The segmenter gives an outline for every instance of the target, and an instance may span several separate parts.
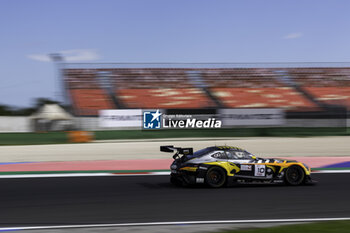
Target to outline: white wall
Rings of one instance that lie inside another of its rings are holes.
[[[16,116],[0,116],[0,132],[31,132],[30,121],[28,117]]]
[[[97,117],[76,117],[74,121],[76,127],[79,129],[90,131],[94,131],[113,130],[127,130],[131,129],[132,130],[141,129],[141,126],[139,127],[100,127],[99,122],[99,118]]]

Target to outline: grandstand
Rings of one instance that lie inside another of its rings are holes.
[[[120,64],[116,67],[105,65],[105,67],[95,67],[91,65],[79,67],[79,64],[65,64],[63,72],[63,78],[69,102],[73,107],[74,114],[84,116],[94,116],[98,114],[98,110],[105,109],[116,109],[139,108],[145,109],[162,108],[174,109],[223,108],[283,108],[288,111],[312,111],[344,106],[350,109],[350,68],[344,67],[293,67],[289,65],[269,68],[261,67],[198,67],[189,65],[173,67],[159,67],[146,65],[137,67],[130,67]]]
[[[350,68],[323,68],[313,69],[293,69],[289,71],[292,76],[295,77],[295,82],[302,87],[316,100],[325,103],[323,104],[343,105],[350,109]]]

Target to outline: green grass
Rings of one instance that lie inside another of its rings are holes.
[[[289,225],[273,227],[265,228],[244,229],[238,230],[234,230],[222,231],[219,233],[297,233],[295,232],[304,233],[349,233],[350,231],[350,221],[328,221],[330,222],[325,222],[313,223],[303,224]]]
[[[101,140],[112,139],[141,139],[148,138],[146,139],[159,138],[170,138],[193,137],[242,137],[275,136],[279,137],[300,136],[322,136],[345,135],[350,135],[350,132],[347,132],[346,128],[290,128],[276,127],[274,128],[241,128],[207,129],[190,129],[152,130],[130,130],[108,131],[99,131],[95,132],[96,138]]]
[[[51,144],[66,143],[67,141],[67,134],[63,132],[52,132],[48,133],[0,133],[0,145],[26,145],[45,144]]]
[[[186,129],[158,130],[126,130],[104,131],[94,131],[96,140],[123,139],[145,139],[168,138],[197,137],[265,137],[296,137],[319,136],[350,135],[350,132],[345,128],[289,128],[278,127],[274,128],[253,128],[209,129]],[[0,133],[0,145],[24,145],[47,144],[68,143],[66,132],[51,132],[49,133]]]

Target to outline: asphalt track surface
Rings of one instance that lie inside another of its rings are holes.
[[[85,177],[63,178],[38,178],[0,179],[0,227],[21,226],[83,224],[133,223],[142,222],[226,220],[271,219],[294,218],[307,218],[350,217],[350,173],[345,174],[313,174],[314,178],[320,182],[316,185],[295,187],[280,185],[243,185],[217,189],[202,187],[184,188],[172,186],[169,182],[169,176],[136,176],[114,177]]]

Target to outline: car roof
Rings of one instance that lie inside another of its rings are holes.
[[[200,150],[195,151],[193,154],[194,155],[190,155],[186,156],[190,159],[192,158],[204,156],[208,154],[209,153],[220,150],[229,151],[246,151],[243,149],[238,147],[230,146],[210,146],[212,147],[207,147]]]
[[[244,151],[246,150],[239,147],[231,146],[211,146],[213,147],[208,147],[209,150],[209,148],[213,150],[213,151],[216,150],[229,150],[240,151]]]

